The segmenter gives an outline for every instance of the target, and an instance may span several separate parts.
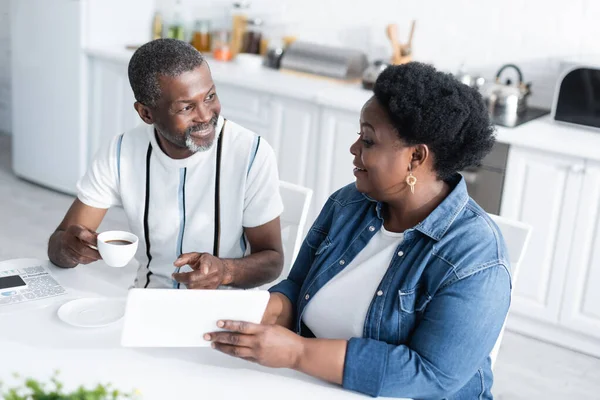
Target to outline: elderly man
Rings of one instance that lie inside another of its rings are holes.
[[[222,117],[220,104],[208,64],[201,54],[186,42],[170,39],[160,39],[145,44],[135,52],[129,64],[129,79],[136,100],[134,107],[145,124],[112,139],[107,146],[101,149],[85,175],[78,183],[78,196],[57,229],[50,238],[48,252],[50,260],[58,266],[67,268],[100,260],[100,256],[95,247],[98,227],[110,206],[122,205],[126,213],[131,231],[141,239],[136,258],[140,265],[134,286],[145,288],[170,288],[211,289],[225,286],[245,288],[254,287],[274,280],[281,272],[283,260],[279,217],[283,209],[274,152],[267,142],[254,133]]]

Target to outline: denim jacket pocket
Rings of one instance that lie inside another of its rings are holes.
[[[325,251],[331,244],[330,240],[326,233],[316,228],[312,228],[308,233],[306,237],[306,241],[308,246],[315,250],[315,256],[319,255]]]
[[[408,290],[398,290],[399,297],[398,304],[399,308],[398,327],[398,337],[399,343],[406,343],[409,339],[416,326],[420,320],[431,298],[431,297],[427,292],[418,285],[416,287]]]
[[[315,253],[315,256],[317,256],[321,254],[330,247],[331,243],[331,242],[328,237],[325,237],[325,238],[317,249]]]

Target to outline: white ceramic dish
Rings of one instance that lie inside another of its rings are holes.
[[[93,328],[103,327],[119,321],[124,315],[125,311],[125,299],[95,298],[81,298],[64,303],[58,310],[58,317],[64,322],[70,325],[78,327]]]

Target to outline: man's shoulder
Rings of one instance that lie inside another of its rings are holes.
[[[225,152],[229,148],[240,155],[247,155],[258,150],[258,149],[272,151],[272,149],[265,138],[259,134],[231,120],[227,120],[224,140],[227,144],[227,147],[223,147]]]
[[[127,131],[117,135],[117,140],[121,140],[125,141],[125,140],[138,143],[138,142],[142,142],[149,143],[150,139],[148,133],[149,126],[145,123],[139,123],[137,126]]]
[[[226,123],[226,127],[225,134],[229,136],[232,141],[237,142],[237,141],[250,142],[254,141],[255,137],[259,136],[258,134],[251,130],[239,124],[234,121],[227,119]]]

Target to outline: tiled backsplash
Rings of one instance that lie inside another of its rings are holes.
[[[308,41],[361,48],[372,58],[388,57],[389,47],[385,32],[386,23],[398,23],[401,40],[406,37],[411,19],[418,20],[413,44],[415,59],[432,63],[441,69],[454,72],[463,64],[465,70],[490,78],[501,65],[510,62],[521,66],[527,81],[533,81],[533,96],[531,104],[550,106],[560,59],[600,54],[597,39],[600,35],[600,0],[434,0],[426,1],[404,0],[373,0],[350,3],[346,0],[253,0],[253,7],[262,14],[267,22],[286,22],[288,32]],[[1,0],[0,5],[0,131],[10,131],[10,70],[9,1]],[[227,6],[233,2],[228,0],[181,0],[193,18],[206,15],[223,17]],[[171,10],[176,0],[154,0],[158,9],[165,11]]]
[[[466,70],[482,73],[487,77],[492,77],[501,65],[511,62],[521,66],[527,81],[533,81],[533,104],[550,104],[558,71],[559,60],[568,57],[600,53],[597,40],[600,36],[600,0],[432,0],[426,1],[404,0],[375,0],[352,2],[345,0],[252,0],[253,7],[266,13],[266,23],[274,17],[291,23],[289,30],[301,38],[325,43],[359,47],[372,57],[380,57],[390,51],[384,29],[387,23],[398,23],[400,35],[407,36],[411,19],[418,20],[413,44],[415,59],[432,63],[441,69],[454,73],[463,62]],[[216,7],[223,9],[233,2],[226,0],[181,0],[192,14],[199,18],[204,11],[214,15]],[[176,0],[155,0],[160,10],[171,9]]]

